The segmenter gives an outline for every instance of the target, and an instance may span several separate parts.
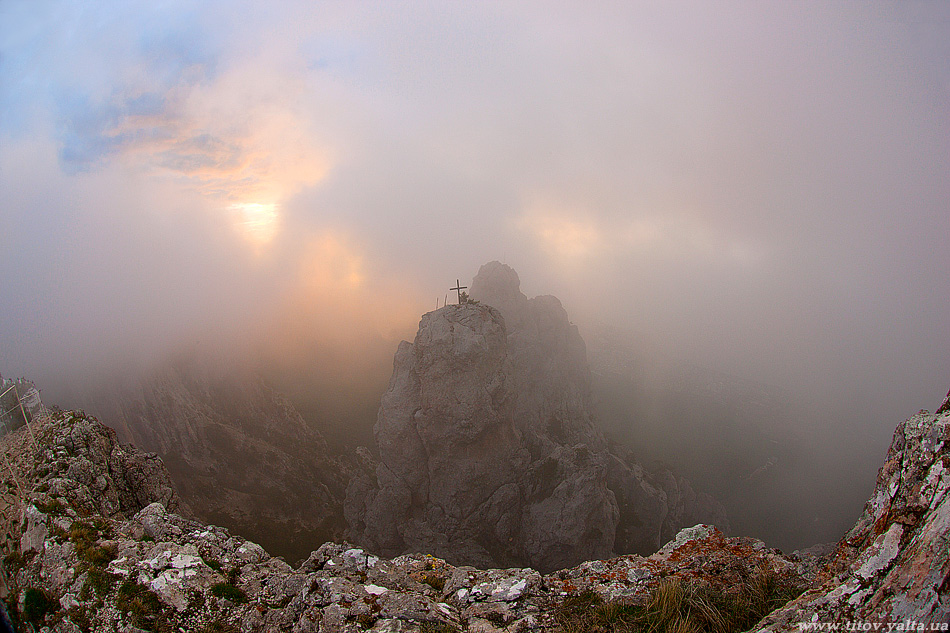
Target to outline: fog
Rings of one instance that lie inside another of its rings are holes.
[[[398,340],[412,338],[420,315],[441,303],[458,277],[465,285],[487,260],[501,259],[519,271],[524,293],[558,295],[584,335],[613,327],[641,353],[671,366],[696,366],[780,388],[803,415],[792,417],[824,461],[874,472],[898,422],[922,408],[936,408],[950,381],[950,46],[950,8],[943,2],[397,3],[84,3],[5,0],[0,8],[0,373],[34,378],[48,400],[67,404],[92,384],[145,369],[180,350],[215,350],[256,361],[322,425],[371,419]]]

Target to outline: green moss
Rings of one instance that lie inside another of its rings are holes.
[[[222,564],[215,558],[209,556],[208,558],[202,557],[206,565],[213,570],[217,572],[220,572],[222,568]]]

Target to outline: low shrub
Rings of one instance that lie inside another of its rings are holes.
[[[211,587],[211,594],[217,597],[224,598],[236,604],[241,604],[247,601],[247,597],[245,592],[235,585],[230,583],[217,583]]]
[[[23,617],[28,621],[35,625],[42,623],[46,615],[56,610],[57,602],[49,597],[43,589],[31,588],[26,590],[24,598]]]

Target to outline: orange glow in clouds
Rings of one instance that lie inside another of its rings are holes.
[[[330,150],[319,134],[306,98],[305,82],[295,74],[275,74],[259,62],[233,67],[213,82],[186,82],[162,95],[164,106],[160,113],[120,116],[103,134],[109,138],[126,139],[119,145],[122,159],[144,173],[171,180],[184,189],[197,192],[210,201],[210,210],[224,213],[224,222],[232,225],[258,253],[273,241],[280,227],[281,206],[306,187],[314,186],[325,178],[331,163]],[[136,87],[141,92],[148,95],[149,85]],[[134,97],[137,90],[131,89],[126,97]]]
[[[555,205],[536,203],[523,215],[518,224],[534,238],[542,248],[560,260],[578,260],[594,254],[603,244],[604,240],[599,228],[590,215],[581,211],[566,210]]]
[[[401,338],[411,337],[419,318],[420,306],[418,291],[404,280],[390,276],[367,255],[362,244],[342,231],[329,230],[311,237],[299,262],[296,278],[285,296],[275,304],[272,325],[265,330],[271,333],[265,344],[268,355],[292,366],[307,367],[317,358],[332,358],[339,367],[363,367],[361,359],[372,358],[382,349],[385,353],[381,359],[384,364],[391,360],[395,343]]]

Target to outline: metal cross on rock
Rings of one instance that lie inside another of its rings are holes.
[[[466,289],[468,288],[466,286],[462,286],[461,287],[460,282],[457,278],[457,283],[456,287],[448,289],[451,290],[456,290],[458,293],[458,303],[461,304],[461,290]]]

